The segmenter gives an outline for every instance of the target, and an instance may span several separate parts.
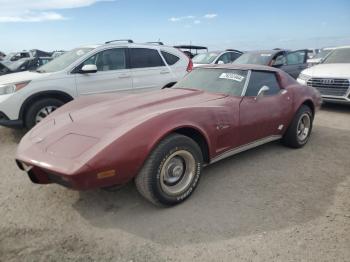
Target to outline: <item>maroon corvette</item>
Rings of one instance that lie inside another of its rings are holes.
[[[82,190],[107,187],[124,184],[133,179],[140,193],[147,199],[156,204],[169,205],[177,204],[189,197],[196,187],[202,171],[202,167],[243,151],[281,138],[283,144],[298,149],[306,144],[310,135],[315,112],[320,107],[321,99],[319,94],[314,88],[299,85],[295,80],[281,70],[263,66],[243,65],[219,65],[199,68],[194,70],[172,88],[148,93],[120,96],[109,95],[89,96],[74,101],[60,108],[30,131],[22,140],[19,146],[16,161],[19,167],[27,172],[32,182],[41,184],[56,183],[73,189]]]

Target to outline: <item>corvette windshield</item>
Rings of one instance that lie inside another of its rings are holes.
[[[192,60],[193,60],[193,63],[198,64],[210,64],[215,60],[218,55],[217,53],[202,53],[204,54],[199,54],[195,56]]]
[[[331,52],[326,58],[323,63],[325,64],[336,63],[350,63],[350,48],[342,48],[340,49],[336,49]]]
[[[42,73],[51,72],[55,72],[60,71],[64,69],[83,56],[92,50],[94,49],[92,48],[78,48],[70,51],[62,55],[40,67],[36,71]]]
[[[218,93],[227,94],[235,96],[241,96],[244,86],[246,81],[247,71],[243,70],[223,69],[201,68],[197,68],[190,73],[183,79],[176,84],[173,88],[194,89],[201,90],[212,93]]]
[[[236,59],[233,63],[236,64],[251,64],[268,65],[271,60],[273,56],[271,53],[260,53],[252,52],[250,53],[245,53]]]

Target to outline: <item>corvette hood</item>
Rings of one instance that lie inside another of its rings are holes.
[[[143,118],[170,110],[194,106],[200,103],[224,97],[224,95],[212,94],[203,91],[184,89],[167,89],[158,91],[134,95],[109,97],[107,101],[103,97],[89,98],[86,100],[77,101],[72,103],[71,108],[67,108],[73,122],[78,122],[84,124],[92,123],[97,124],[100,126],[112,128],[126,124],[132,120]]]
[[[226,95],[212,94],[198,90],[180,89],[168,89],[164,90],[133,95],[102,95],[82,97],[62,107],[45,119],[24,136],[18,148],[17,154],[19,159],[32,163],[39,154],[43,160],[44,164],[53,163],[61,165],[60,159],[72,159],[69,167],[83,164],[94,155],[88,153],[89,149],[93,147],[98,150],[102,150],[111,141],[110,136],[114,139],[121,136],[133,128],[147,120],[158,115],[174,110],[189,109],[212,100],[223,98]],[[73,160],[79,158],[80,161]]]
[[[339,64],[320,64],[309,68],[303,71],[302,74],[313,77],[328,78],[345,78],[350,79],[350,64],[343,63]]]

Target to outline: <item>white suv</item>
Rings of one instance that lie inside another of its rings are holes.
[[[342,103],[346,103],[350,104],[350,46],[345,46],[336,48],[325,58],[321,64],[311,67],[302,71],[297,80],[301,84],[314,87],[314,88],[318,89],[322,96],[324,102],[329,102]]]
[[[150,44],[136,44],[129,40],[122,42],[117,40],[108,42],[103,45],[87,46],[73,49],[41,67],[36,71],[29,71],[0,76],[0,125],[11,127],[32,127],[57,108],[79,96],[104,93],[125,92],[138,92],[144,90],[160,89],[172,86],[188,72],[192,69],[192,61],[178,49],[169,46]]]

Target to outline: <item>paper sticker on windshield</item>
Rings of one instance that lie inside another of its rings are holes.
[[[242,82],[244,78],[245,77],[237,74],[231,73],[223,73],[218,77],[221,79],[235,80],[234,81]]]
[[[260,56],[269,57],[273,54],[260,54]]]

